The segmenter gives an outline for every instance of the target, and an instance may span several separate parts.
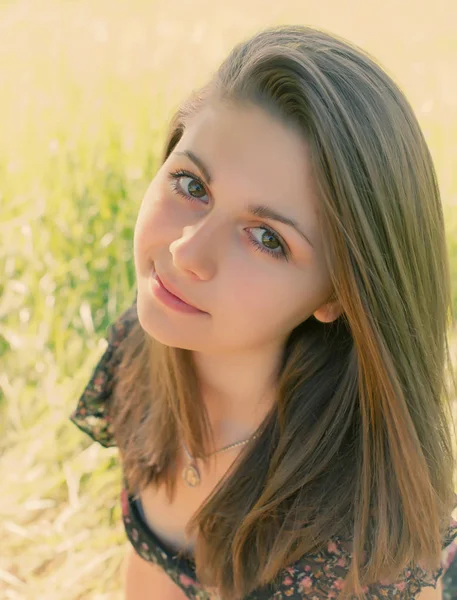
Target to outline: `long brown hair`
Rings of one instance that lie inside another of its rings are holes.
[[[199,529],[194,555],[199,581],[216,588],[223,599],[239,598],[275,579],[280,571],[307,554],[323,549],[334,536],[352,540],[353,558],[345,589],[363,598],[362,586],[396,575],[413,561],[439,567],[442,539],[454,505],[453,422],[451,412],[451,382],[455,385],[447,339],[448,327],[453,324],[450,279],[441,200],[431,155],[413,110],[399,88],[369,54],[338,36],[299,25],[271,27],[236,45],[209,82],[183,103],[171,122],[163,162],[182,136],[187,123],[206,103],[215,100],[236,105],[252,103],[301,133],[309,144],[312,168],[319,190],[320,225],[335,295],[344,311],[334,323],[321,323],[312,316],[292,331],[285,346],[279,380],[279,399],[257,431],[257,439],[244,447],[223,479],[190,522],[186,533]],[[213,446],[208,416],[201,398],[190,351],[158,344],[136,323],[123,346],[112,416],[126,480],[135,494],[149,484],[165,484],[170,501],[174,498],[179,446],[184,436],[191,453],[207,463],[206,455]]]

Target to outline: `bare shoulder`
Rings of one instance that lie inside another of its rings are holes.
[[[153,591],[156,598],[163,598],[169,600],[187,600],[187,596],[183,592],[161,568],[143,559],[133,548],[129,548],[123,567],[123,576],[124,600],[151,600],[151,595]]]
[[[440,577],[437,582],[436,588],[431,587],[427,587],[423,588],[420,592],[415,598],[415,600],[442,600],[442,577]]]

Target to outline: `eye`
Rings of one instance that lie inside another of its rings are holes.
[[[288,261],[290,257],[290,251],[279,235],[271,229],[265,226],[254,227],[246,228],[251,243],[254,247],[255,251],[263,252],[277,259],[283,259]],[[207,194],[206,187],[199,177],[188,171],[184,170],[178,170],[169,173],[172,188],[175,192],[191,202],[197,202],[201,201],[205,204],[208,203],[201,199]],[[260,230],[263,232],[260,237],[260,241],[249,231]],[[180,181],[181,179],[185,180],[182,187]]]
[[[192,173],[184,170],[179,170],[169,173],[172,189],[177,193],[191,202],[198,201],[202,201],[202,199],[206,193],[206,188],[202,181]],[[184,180],[182,187],[180,180]],[[203,203],[206,203],[203,199]]]
[[[251,233],[249,233],[250,239],[256,250],[267,253],[269,255],[275,258],[282,259],[288,261],[290,256],[290,252],[286,245],[274,231],[265,226],[260,226],[258,227],[247,228],[246,231],[259,230],[262,232],[260,236],[260,241]]]

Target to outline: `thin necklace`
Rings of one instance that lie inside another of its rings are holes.
[[[190,460],[190,464],[185,467],[182,472],[182,476],[184,480],[188,486],[194,487],[200,484],[201,478],[194,457],[191,456],[183,439],[184,449],[187,455]],[[255,434],[246,440],[232,444],[210,454],[206,456],[206,458],[211,456],[214,454],[225,451],[248,442],[252,439],[256,439],[257,435]]]

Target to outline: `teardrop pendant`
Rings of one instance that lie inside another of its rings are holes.
[[[200,476],[198,470],[195,465],[190,464],[183,468],[182,474],[183,478],[189,486],[195,487],[195,486],[199,485],[200,481]]]

